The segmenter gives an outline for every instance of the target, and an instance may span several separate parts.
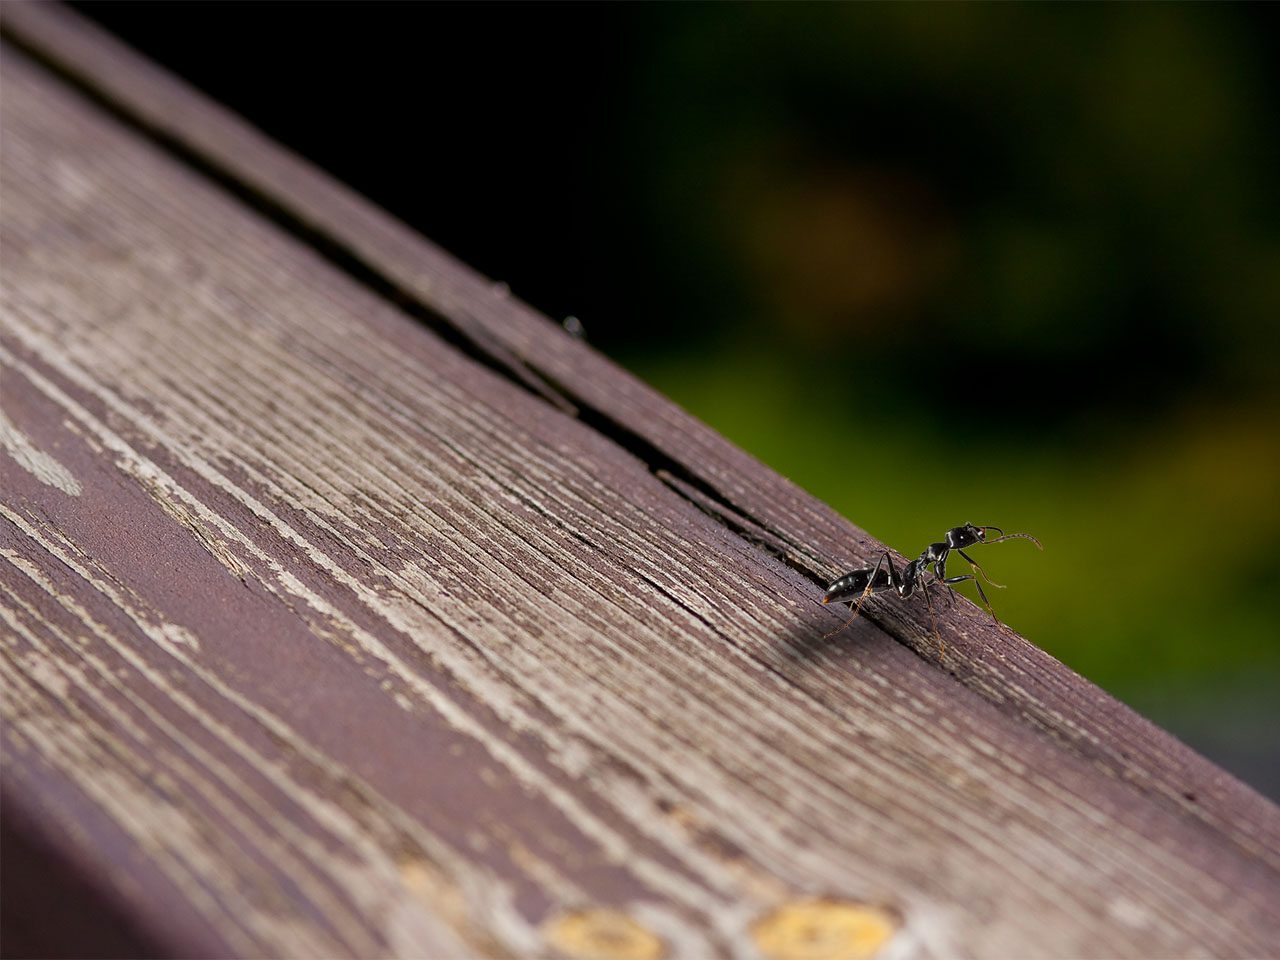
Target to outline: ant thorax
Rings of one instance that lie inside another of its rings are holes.
[[[936,542],[929,545],[921,555],[920,559],[926,563],[933,563],[940,559],[944,558],[949,551],[956,546],[945,542]]]

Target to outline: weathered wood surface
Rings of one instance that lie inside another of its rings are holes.
[[[6,4],[3,67],[3,299],[0,303],[0,577],[6,809],[106,896],[159,952],[211,955],[573,955],[576,911],[615,909],[613,955],[777,956],[789,905],[820,897],[877,907],[896,927],[883,956],[1263,956],[1280,943],[1280,819],[1274,806],[1024,642],[993,630],[967,603],[945,616],[946,660],[940,664],[914,609],[893,604],[825,643],[840,615],[817,605],[818,582],[877,545],[814,501],[408,231],[58,9]]]
[[[0,4],[0,20],[12,40],[22,43],[86,92],[279,223],[304,236],[364,282],[537,393],[576,406],[585,420],[628,448],[671,484],[720,516],[726,524],[820,584],[880,553],[884,546],[662,398],[580,342],[549,327],[545,319],[392,218],[82,20],[53,4]],[[967,604],[942,626],[948,654],[940,664],[921,610],[888,605],[870,614],[901,640],[1001,709],[1050,733],[1079,755],[1169,808],[1193,816],[1280,871],[1280,823],[1270,802],[1030,644],[994,631],[981,613]]]

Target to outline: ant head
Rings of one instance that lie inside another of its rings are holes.
[[[1000,527],[978,526],[971,523],[967,523],[963,526],[955,528],[947,533],[948,546],[954,549],[959,549],[986,541],[988,530],[996,530],[1002,537],[1004,532]]]

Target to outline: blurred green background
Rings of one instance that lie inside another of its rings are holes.
[[[662,392],[907,556],[965,520],[1035,532],[1047,546],[1043,555],[1021,542],[983,550],[984,566],[1010,589],[991,593],[1001,617],[1053,655],[1270,792],[1280,796],[1280,647],[1275,605],[1280,583],[1280,225],[1275,64],[1239,10],[1185,6],[1050,7],[909,5],[695,8],[667,14],[639,82],[630,143],[658,266],[668,276],[648,310],[666,316],[667,334],[622,343],[612,352]]]
[[[1280,646],[1274,610],[1280,584],[1280,158],[1279,19],[1270,5],[791,4],[520,5],[318,6],[91,4],[81,8],[553,316],[578,315],[593,343],[730,438],[908,556],[965,520],[1036,533],[1045,552],[1020,541],[982,549],[999,615],[1033,641],[1274,797],[1280,797]]]

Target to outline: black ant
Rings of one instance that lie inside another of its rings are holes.
[[[947,531],[943,541],[930,544],[917,559],[906,563],[899,574],[889,553],[884,551],[874,565],[849,571],[827,586],[822,603],[850,602],[853,613],[847,622],[827,637],[839,632],[856,618],[865,599],[878,589],[891,588],[903,599],[912,596],[918,586],[925,597],[932,622],[934,614],[928,586],[940,584],[947,585],[972,580],[988,612],[996,620],[994,612],[977,575],[969,574],[946,577],[946,565],[950,552],[955,551],[970,564],[971,568],[992,586],[1004,588],[989,577],[978,563],[964,552],[964,548],[981,543],[994,543],[1009,539],[1020,538],[1031,540],[1040,549],[1044,548],[1038,539],[1027,533],[1006,534],[1001,528],[993,526],[978,526],[968,523]],[[931,565],[934,569],[932,584],[923,578]],[[999,533],[995,539],[987,539],[989,529]],[[942,649],[942,642],[934,620],[934,632]],[[949,603],[953,602],[950,591],[946,595]]]

